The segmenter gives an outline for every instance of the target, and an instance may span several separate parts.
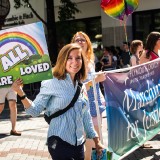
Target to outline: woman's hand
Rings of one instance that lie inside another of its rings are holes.
[[[24,94],[24,92],[22,88],[23,86],[23,80],[19,78],[18,79],[14,81],[11,87],[15,92],[18,92],[16,93],[20,96],[23,96]]]
[[[102,72],[100,75],[99,73],[95,79],[96,83],[101,82],[103,82],[106,78],[106,74]],[[100,70],[100,72],[101,72],[101,71]]]
[[[23,80],[19,78],[16,80],[15,80],[11,87],[16,93],[17,91],[17,94],[21,97],[25,95],[24,91],[23,90]],[[32,101],[30,100],[25,96],[25,98],[23,99],[21,99],[21,101],[26,109],[29,108],[30,108]]]
[[[97,137],[93,138],[93,139],[95,143],[96,151],[98,156],[100,156],[102,154],[102,150],[106,148],[100,141],[98,137]]]

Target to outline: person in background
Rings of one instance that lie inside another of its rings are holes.
[[[103,55],[100,61],[102,65],[102,70],[104,71],[113,70],[114,69],[113,66],[113,56],[111,52],[111,49],[109,47],[105,47],[104,46]]]
[[[33,101],[27,98],[22,88],[23,81],[21,79],[17,79],[12,85],[12,88],[16,91],[20,98],[25,108],[26,112],[34,117],[39,116],[42,111],[46,108],[46,114],[49,116],[56,112],[65,108],[70,103],[74,96],[78,86],[78,82],[84,81],[86,78],[86,68],[85,57],[83,53],[82,48],[78,44],[72,43],[67,45],[66,45],[60,50],[55,67],[53,69],[53,79],[46,80],[42,81],[40,91],[35,100]],[[94,141],[96,149],[100,156],[103,146],[100,142],[98,135],[94,129],[89,109],[88,103],[83,96],[83,91],[82,91],[78,98],[73,107],[66,111],[66,112],[51,120],[48,131],[48,149],[51,156],[53,160],[62,160],[69,159],[80,160],[84,160],[84,145],[85,141],[84,132],[86,133],[86,136]]]
[[[111,51],[112,55],[112,63],[113,69],[117,69],[118,67],[117,63],[118,65],[118,57],[119,59],[118,55],[118,51],[117,51],[115,46],[110,46]]]
[[[86,85],[88,98],[89,100],[90,107],[90,111],[92,118],[92,122],[93,120],[94,127],[98,134],[100,134],[99,131],[99,130],[96,107],[94,95],[92,80],[92,73],[96,72],[95,71],[94,56],[92,45],[90,39],[87,34],[81,31],[80,31],[73,35],[71,42],[74,43],[78,43],[82,48],[85,54],[85,56],[87,60],[87,64],[86,68],[88,73],[88,76],[86,81],[84,81]],[[102,113],[105,109],[106,108],[105,103],[105,101],[100,89],[99,84],[99,82],[101,82],[105,80],[105,78],[106,78],[104,73],[100,73],[102,74],[98,74],[96,78],[95,76],[96,88],[98,100],[98,105],[100,113],[101,118],[102,116]],[[86,148],[85,156],[85,160],[90,160],[91,158],[91,156],[92,148],[95,147],[92,140],[89,140],[87,139],[85,144]],[[102,123],[102,119],[100,121],[100,123]]]
[[[160,51],[160,32],[152,32],[147,36],[146,43],[146,48],[145,46],[146,52],[146,58],[147,58],[151,61],[155,59],[159,58],[158,51],[160,52],[159,49]]]
[[[5,99],[9,100],[8,101],[10,112],[10,118],[12,127],[10,128],[12,128],[10,132],[10,135],[19,136],[21,136],[21,133],[17,131],[16,130],[17,113],[17,102],[16,104],[17,98],[17,94],[13,91],[11,87],[7,87],[3,88],[0,88],[0,114],[1,114],[4,108],[5,104]]]
[[[121,68],[120,59],[122,52],[121,48],[118,46],[116,46],[117,56],[117,69],[120,69]]]
[[[142,54],[143,50],[143,42],[140,40],[134,40],[131,42],[130,51],[132,55],[130,59],[130,66],[135,66],[140,64],[140,55]]]
[[[101,71],[102,65],[100,62],[100,60],[103,54],[103,51],[101,45],[102,44],[98,44],[96,49],[95,50],[94,52],[93,50],[95,57],[95,61],[94,59],[95,63],[95,70],[96,72]]]
[[[146,57],[146,52],[147,51],[143,50],[141,56],[140,54],[140,59],[139,64],[141,64],[146,63],[150,61],[150,60],[151,59]]]
[[[102,45],[100,44],[98,44],[96,49],[95,52],[96,57],[97,55],[98,60],[100,60],[103,54],[103,52]]]
[[[141,57],[140,58],[140,64],[142,64],[156,59],[160,57],[159,56],[158,52],[160,52],[159,49],[160,51],[160,32],[154,32],[156,31],[152,32],[147,36],[146,40],[146,44],[145,49],[147,50],[143,52]],[[146,144],[142,145],[142,148],[151,148],[153,147],[149,144]]]
[[[134,66],[148,62],[147,61],[147,60],[144,56],[145,52],[143,48],[143,42],[140,40],[133,40],[131,43],[130,50],[132,55],[130,61],[130,65],[133,66]],[[152,147],[151,145],[146,143],[147,144],[144,144],[140,147],[143,148],[152,148]]]
[[[146,45],[145,47],[146,51],[144,52],[143,53],[141,57],[140,58],[140,64],[142,64],[156,59],[159,58],[158,52],[160,52],[159,49],[160,51],[160,32],[155,32],[156,31],[149,33],[149,34],[146,39]],[[142,145],[142,148],[151,148],[153,147],[149,144],[146,144]]]
[[[125,68],[130,66],[130,49],[129,51],[130,43],[128,42],[123,42],[123,47],[120,59],[120,63],[122,68]]]

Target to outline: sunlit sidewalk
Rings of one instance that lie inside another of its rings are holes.
[[[160,160],[160,133],[158,134],[151,140],[147,142],[146,143],[146,144],[150,144],[153,148],[140,148],[133,152],[129,155],[122,159],[125,160]],[[107,118],[103,118],[102,121],[102,133],[103,139],[103,143],[106,147],[108,144],[108,140],[107,123]],[[104,112],[103,111],[102,117],[106,117],[106,113]]]
[[[0,117],[0,160],[51,160],[46,144],[46,139],[47,135],[48,125],[45,121],[42,113],[40,117],[34,118],[29,117],[31,116],[26,115],[22,106],[18,105],[18,113],[17,130],[22,132],[22,136],[12,136],[9,134],[11,127],[10,121],[9,118],[9,112],[8,108],[5,108],[5,110]],[[129,155],[125,158],[122,160],[160,160],[160,133],[151,140],[146,143],[150,144],[154,147],[152,148],[140,148],[135,151]],[[102,132],[104,145],[107,146],[108,142],[107,125],[107,119],[103,118],[103,125]],[[105,117],[105,113],[103,113],[103,117]]]
[[[46,145],[46,141],[48,125],[44,120],[44,119],[42,115],[39,117],[35,118],[31,118],[31,117],[26,115],[24,111],[18,112],[17,130],[22,132],[22,136],[12,136],[9,134],[11,126],[9,119],[0,119],[0,160],[51,160],[51,158],[48,152],[47,146]]]

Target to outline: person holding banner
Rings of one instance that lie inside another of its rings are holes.
[[[1,114],[4,108],[5,103],[5,99],[7,98],[10,110],[10,118],[12,126],[12,128],[10,132],[11,135],[17,136],[21,136],[21,133],[17,131],[16,130],[17,113],[17,103],[16,105],[17,98],[17,94],[13,91],[11,87],[6,87],[4,88],[0,88],[0,114]]]
[[[132,55],[130,61],[130,65],[133,66],[134,66],[145,63],[147,62],[143,55],[145,53],[143,47],[143,42],[140,40],[134,40],[131,42],[130,49]],[[151,148],[153,147],[149,144],[144,144],[140,147],[143,148]]]
[[[82,48],[84,52],[87,59],[87,67],[88,75],[87,79],[84,83],[86,84],[87,92],[88,97],[90,106],[90,111],[92,118],[92,122],[93,120],[94,127],[98,134],[100,135],[99,131],[99,127],[102,127],[98,125],[98,121],[96,107],[94,95],[92,80],[92,73],[95,73],[94,55],[91,41],[87,34],[81,31],[80,31],[73,35],[71,42],[74,43],[78,43]],[[99,82],[101,82],[105,80],[105,78],[106,78],[104,73],[101,73],[95,78],[96,86],[98,101],[99,109],[100,113],[100,117],[102,118],[102,112],[106,109],[105,102],[104,98],[102,94],[99,86]],[[89,140],[87,139],[85,144],[86,148],[85,156],[85,160],[90,160],[91,158],[92,148],[94,148],[95,147],[92,140]],[[100,123],[102,126],[102,119],[99,119]]]
[[[55,67],[53,69],[53,79],[46,80],[42,81],[40,91],[36,98],[33,102],[26,96],[22,88],[23,81],[21,79],[17,79],[12,85],[12,88],[16,91],[20,98],[25,108],[26,112],[34,117],[37,116],[46,108],[46,113],[49,117],[54,114],[58,111],[63,111],[67,108],[66,105],[70,104],[74,96],[77,91],[78,86],[79,88],[78,82],[84,81],[86,77],[86,68],[85,57],[80,46],[75,43],[70,44],[66,45],[60,50]],[[87,102],[83,95],[83,89],[81,91],[72,107],[65,112],[52,119],[51,119],[48,132],[48,141],[47,139],[49,153],[51,154],[52,159],[57,160],[73,159],[76,160],[84,160],[84,145],[85,141],[84,132],[86,133],[87,137],[93,139],[96,147],[96,149],[99,155],[102,153],[103,146],[100,141],[98,135],[94,129],[94,128],[89,110],[88,101]]]
[[[151,61],[155,59],[159,58],[160,50],[160,32],[152,32],[147,36],[146,43],[146,48],[145,46],[146,52],[146,58],[147,58]]]

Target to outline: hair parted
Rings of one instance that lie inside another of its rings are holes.
[[[160,38],[160,32],[154,32],[156,31],[152,32],[147,36],[146,42],[146,46],[145,49],[147,50],[146,57],[149,58],[150,56],[150,52],[153,51],[155,46],[157,42]]]
[[[136,54],[138,46],[143,45],[143,42],[140,40],[133,40],[131,43],[130,47],[130,51],[132,54]]]
[[[78,31],[78,32],[74,34],[72,38],[71,43],[75,43],[75,40],[78,35],[82,35],[85,39],[87,44],[87,53],[85,53],[86,56],[88,61],[90,61],[94,62],[95,57],[93,51],[92,44],[88,35],[85,33],[81,31]]]
[[[72,50],[76,50],[77,49],[81,51],[82,61],[82,66],[80,70],[76,75],[76,77],[75,75],[76,80],[80,81],[85,80],[87,75],[86,71],[86,67],[85,56],[83,52],[81,47],[77,44],[75,43],[71,43],[66,45],[59,51],[59,53],[57,59],[57,61],[55,66],[52,71],[53,71],[53,76],[57,78],[58,79],[65,79],[66,77],[66,65],[68,58],[69,55]]]

